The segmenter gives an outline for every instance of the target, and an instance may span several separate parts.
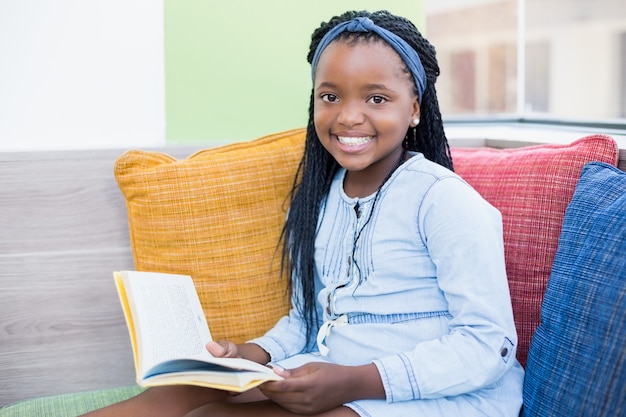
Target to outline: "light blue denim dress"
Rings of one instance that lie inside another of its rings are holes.
[[[380,372],[387,400],[361,400],[345,404],[360,415],[369,417],[418,416],[517,416],[522,402],[523,369],[515,358],[517,339],[506,276],[500,213],[457,175],[415,153],[411,158],[397,169],[383,186],[375,203],[375,194],[362,199],[350,198],[343,191],[344,169],[337,173],[320,215],[315,253],[319,311],[323,319],[316,342],[306,340],[303,322],[295,308],[264,336],[253,340],[270,354],[272,361],[291,369],[309,361],[325,361],[345,365],[375,364]]]

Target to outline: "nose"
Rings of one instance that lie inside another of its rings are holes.
[[[363,110],[360,104],[353,101],[343,102],[340,107],[339,112],[337,119],[337,122],[344,126],[350,127],[364,123],[365,117]]]

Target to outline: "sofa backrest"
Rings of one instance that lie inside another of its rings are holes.
[[[113,269],[133,269],[124,199],[113,178],[113,162],[124,150],[116,149],[78,151],[1,152],[0,157],[0,386],[0,407],[14,401],[40,396],[134,384],[133,360],[128,334],[112,277]],[[168,147],[167,152],[180,158],[198,150],[191,147]]]
[[[124,149],[100,149],[80,151],[1,152],[0,160],[0,287],[0,406],[19,400],[40,396],[134,384],[133,360],[127,331],[111,274],[114,269],[134,268],[125,202],[113,175],[114,161],[123,154]],[[472,146],[506,147],[515,148],[529,144],[490,139],[485,141],[470,141]],[[201,148],[168,146],[159,150],[174,157],[185,158]],[[455,147],[457,171],[463,172],[463,163],[456,149],[468,141],[450,141]],[[626,148],[622,145],[621,169],[626,170]],[[523,294],[514,293],[514,303],[524,302]],[[538,300],[533,305],[538,314]]]

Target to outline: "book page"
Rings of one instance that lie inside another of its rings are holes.
[[[212,339],[193,281],[189,276],[150,272],[130,271],[119,271],[113,273],[128,326],[134,353],[137,381],[142,386],[155,386],[173,384],[191,384],[241,392],[265,381],[282,379],[271,368],[243,358],[225,358],[213,357],[206,348],[206,344]]]
[[[211,341],[211,336],[191,277],[166,274],[125,271],[125,287],[134,319],[137,348],[141,353],[138,358],[140,370],[145,370],[160,362],[178,358],[211,357],[205,347],[207,342]]]
[[[234,392],[242,392],[268,381],[284,379],[274,373],[262,373],[254,371],[236,371],[218,370],[214,371],[208,368],[207,369],[186,371],[169,374],[160,374],[148,379],[145,386],[156,386],[177,384],[181,383],[219,389]]]

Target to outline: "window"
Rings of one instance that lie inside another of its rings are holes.
[[[601,121],[626,126],[626,10],[622,0],[427,0],[425,4],[427,37],[436,47],[442,72],[437,85],[442,112],[446,118],[477,116],[489,118],[506,116],[524,119],[547,119],[563,121]]]

